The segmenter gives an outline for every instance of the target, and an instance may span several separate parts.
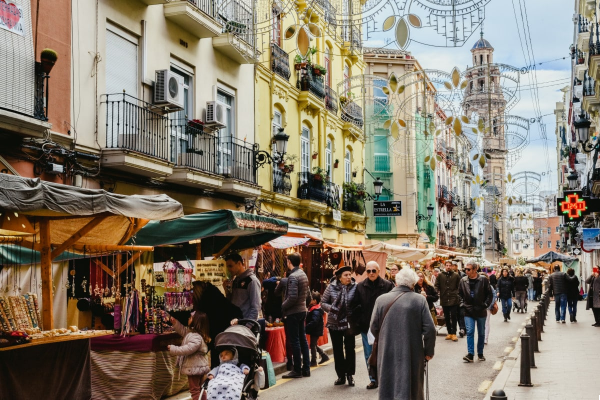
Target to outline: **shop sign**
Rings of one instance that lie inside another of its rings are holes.
[[[600,249],[600,228],[583,228],[582,237],[582,247],[586,250],[595,250]]]
[[[333,216],[333,220],[336,221],[341,221],[341,211],[337,210],[333,210],[332,212]]]
[[[5,0],[0,0],[0,28],[4,29],[19,35],[24,36],[24,32],[22,20],[23,12],[22,8],[18,6],[13,3],[9,3]]]
[[[374,201],[373,204],[373,217],[386,217],[401,216],[402,212],[401,201]]]

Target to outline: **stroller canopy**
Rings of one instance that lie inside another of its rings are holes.
[[[234,325],[229,327],[223,332],[217,335],[215,339],[215,346],[219,347],[226,346],[240,347],[256,351],[258,346],[257,339],[253,332],[247,327],[243,325]]]

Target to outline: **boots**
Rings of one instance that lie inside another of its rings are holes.
[[[316,358],[312,358],[310,364],[311,367],[316,367],[318,364]]]
[[[330,360],[329,356],[326,354],[324,352],[321,356],[321,360],[320,360],[319,364],[322,364]]]
[[[504,315],[504,322],[508,322],[508,316],[505,312]]]

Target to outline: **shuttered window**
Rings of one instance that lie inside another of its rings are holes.
[[[137,97],[138,87],[138,48],[137,41],[134,42],[135,38],[129,37],[125,37],[116,33],[111,29],[106,31],[106,93],[109,94],[126,92],[130,96]]]
[[[14,27],[15,31],[22,32],[22,35],[0,27],[0,108],[32,116],[34,115],[35,83],[35,60],[32,35],[31,22],[30,2],[22,0],[7,1],[8,4],[15,3],[22,11],[21,17]]]

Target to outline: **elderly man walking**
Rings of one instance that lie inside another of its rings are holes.
[[[445,339],[448,340],[458,341],[456,334],[459,312],[460,299],[458,293],[459,283],[461,278],[459,274],[453,270],[453,263],[450,261],[445,262],[446,272],[440,273],[435,283],[435,290],[439,293],[441,306],[442,306],[445,318],[445,322],[448,334]]]
[[[368,360],[372,351],[372,347],[368,341],[368,332],[375,303],[378,297],[391,291],[394,286],[392,283],[380,277],[380,267],[378,263],[374,261],[369,261],[366,266],[367,278],[358,284],[354,298],[351,307],[355,316],[362,338],[365,359],[367,363],[367,367],[369,367]],[[370,371],[369,376],[370,382],[366,389],[376,389],[378,386],[375,374]]]
[[[419,278],[412,269],[404,268],[396,276],[396,286],[390,293],[380,296],[376,301],[371,321],[370,330],[377,339],[377,365],[380,400],[399,399],[424,400],[424,382],[425,362],[431,359],[434,355],[436,332],[425,296],[414,292],[414,286]]]
[[[473,362],[474,354],[474,341],[475,327],[477,330],[478,335],[477,346],[477,352],[479,361],[485,361],[484,353],[485,331],[485,327],[487,316],[487,309],[492,304],[493,298],[493,293],[489,284],[489,280],[479,275],[478,270],[479,264],[474,260],[469,260],[464,269],[466,276],[460,280],[459,293],[461,300],[461,306],[465,312],[465,322],[467,334],[467,340],[468,354],[462,359],[467,362]]]

